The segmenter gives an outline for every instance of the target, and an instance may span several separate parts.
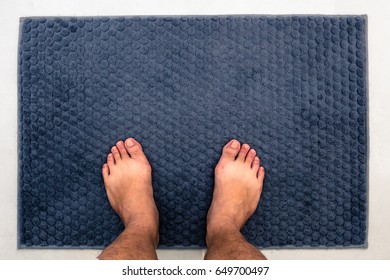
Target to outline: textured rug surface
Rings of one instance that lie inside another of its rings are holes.
[[[119,140],[134,137],[141,142],[153,168],[153,181],[155,200],[160,213],[160,247],[205,247],[205,222],[213,191],[213,171],[225,143],[234,138],[255,148],[260,156],[266,171],[263,194],[258,208],[243,230],[244,236],[258,247],[364,247],[367,243],[367,98],[366,18],[362,16],[221,16],[195,17],[54,18],[23,18],[20,25],[19,66],[19,247],[53,247],[102,248],[114,240],[124,227],[107,200],[100,169],[111,147]]]

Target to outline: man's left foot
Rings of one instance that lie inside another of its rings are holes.
[[[102,172],[108,198],[112,207],[121,218],[126,227],[133,226],[139,229],[143,232],[150,234],[157,247],[158,239],[158,211],[153,196],[151,167],[142,149],[142,145],[133,138],[128,138],[125,142],[121,141],[117,142],[116,146],[113,146],[107,158],[107,163],[103,164]]]

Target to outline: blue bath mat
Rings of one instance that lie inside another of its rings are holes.
[[[224,145],[233,137],[256,148],[266,171],[263,194],[258,208],[243,230],[245,237],[258,247],[364,247],[367,243],[367,106],[366,18],[362,16],[196,16],[180,17],[23,18],[20,25],[19,74],[19,248],[48,247],[102,248],[114,240],[123,229],[121,221],[111,208],[107,199],[100,170],[111,147],[119,140],[134,137],[141,142],[153,168],[153,183],[156,203],[160,213],[160,247],[205,247],[206,217],[213,193],[213,171]]]

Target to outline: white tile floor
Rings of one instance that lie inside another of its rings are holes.
[[[214,14],[368,14],[369,64],[369,117],[370,139],[369,206],[369,249],[348,249],[264,250],[264,254],[270,259],[390,259],[390,202],[389,168],[390,164],[390,125],[390,89],[388,81],[390,76],[389,65],[390,34],[387,30],[390,26],[390,2],[386,0],[348,0],[340,1],[284,0],[274,1],[224,0],[210,1],[206,0],[190,1],[177,0],[173,1],[164,0],[160,1],[149,0],[137,1],[83,1],[73,0],[64,1],[42,0],[0,0],[0,7],[0,101],[0,127],[1,131],[0,144],[0,168],[2,177],[0,187],[0,259],[94,259],[101,251],[95,250],[16,250],[17,164],[17,49],[19,16],[43,16],[128,15],[153,14],[157,15]],[[203,259],[205,250],[158,250],[159,259]]]

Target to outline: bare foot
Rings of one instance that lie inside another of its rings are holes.
[[[215,169],[215,184],[212,202],[208,213],[207,222],[207,233],[206,242],[216,232],[226,229],[240,231],[247,221],[257,208],[260,197],[262,191],[264,175],[264,168],[260,166],[260,159],[256,155],[256,151],[247,144],[243,144],[240,149],[240,143],[236,140],[231,140],[224,148],[220,159]]]
[[[139,229],[143,232],[150,233],[153,240],[158,244],[158,213],[153,196],[151,167],[144,153],[140,144],[134,138],[128,138],[125,142],[119,141],[116,145],[112,147],[111,152],[107,158],[107,163],[103,165],[102,172],[108,198],[112,207],[121,218],[126,228],[129,227],[135,227]]]

